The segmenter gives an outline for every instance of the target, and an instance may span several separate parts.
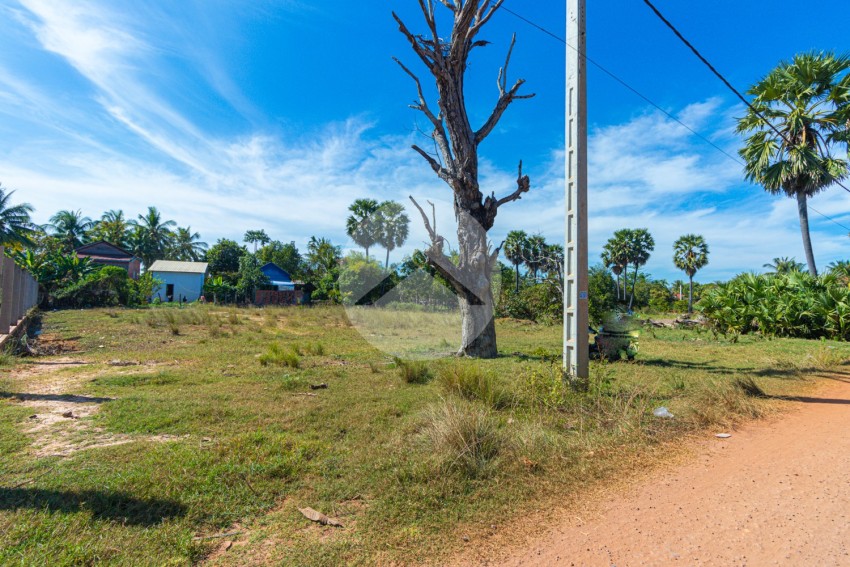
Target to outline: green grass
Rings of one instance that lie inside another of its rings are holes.
[[[850,345],[827,341],[767,340],[745,335],[733,343],[696,331],[657,329],[643,332],[636,362],[593,363],[588,392],[577,392],[566,386],[558,369],[561,329],[516,321],[498,322],[500,358],[484,361],[441,358],[391,364],[393,351],[377,351],[374,344],[394,338],[405,352],[417,351],[419,333],[426,335],[423,357],[457,349],[448,332],[453,315],[354,310],[360,329],[380,325],[380,340],[359,333],[340,308],[239,309],[203,306],[180,309],[166,306],[144,310],[59,311],[44,314],[44,337],[74,340],[80,352],[65,355],[91,363],[84,366],[57,366],[53,377],[83,379],[79,393],[111,398],[91,420],[106,432],[134,437],[132,443],[80,451],[66,458],[33,458],[27,419],[32,412],[7,394],[27,391],[35,379],[11,379],[9,365],[0,369],[0,448],[0,564],[190,564],[203,560],[222,540],[196,538],[236,530],[248,545],[234,547],[217,560],[226,564],[366,564],[441,560],[459,548],[458,529],[474,538],[527,512],[568,501],[590,486],[629,474],[669,454],[670,447],[696,432],[712,432],[781,408],[782,397],[807,392],[816,376],[849,375]],[[347,527],[333,530],[308,523],[296,509],[308,506],[340,518]],[[668,421],[654,418],[650,411],[663,404],[677,417]],[[411,363],[417,365],[411,380],[399,377]],[[115,367],[107,363],[116,359],[140,364]]]

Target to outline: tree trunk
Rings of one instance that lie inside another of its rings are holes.
[[[622,288],[622,301],[625,302],[627,298],[627,293],[628,271],[628,263],[622,270],[623,277]]]
[[[461,345],[457,355],[479,358],[494,358],[498,355],[494,319],[495,308],[491,285],[493,261],[489,249],[486,230],[469,214],[459,214],[458,219],[458,227],[457,232],[459,247],[458,281],[454,282],[458,296],[462,320]]]
[[[636,282],[638,273],[638,267],[636,264],[634,268],[633,279],[632,292],[629,300],[628,309],[631,311],[633,304],[634,297],[635,293]]]
[[[368,246],[364,247],[365,250],[366,260],[368,263],[369,257],[369,247]]]
[[[807,200],[806,194],[802,192],[797,192],[797,198],[798,212],[804,248],[809,272],[812,276],[817,277],[817,271],[815,263],[810,235],[808,219]]]
[[[620,298],[620,274],[616,274],[617,279],[616,282],[615,286],[616,290],[616,299],[619,300]]]
[[[693,313],[693,276],[689,274],[689,292],[688,313],[689,315]]]
[[[516,274],[515,281],[515,287],[516,293],[519,293],[519,277],[520,279],[519,272],[519,264],[515,262],[515,270]]]
[[[390,253],[390,249],[388,247],[387,250],[386,255],[385,270],[389,271],[388,270],[389,258]]]

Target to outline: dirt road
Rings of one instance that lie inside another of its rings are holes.
[[[547,536],[524,549],[516,550],[508,560],[489,564],[522,565],[630,566],[635,565],[747,565],[751,566],[788,565],[850,566],[850,383],[835,380],[809,397],[793,402],[793,410],[770,422],[750,425],[725,440],[711,438],[699,452],[698,459],[651,477],[626,495],[606,501],[591,520],[566,520]]]

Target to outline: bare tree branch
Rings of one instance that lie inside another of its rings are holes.
[[[429,49],[422,44],[421,36],[414,36],[394,11],[392,15],[398,24],[401,32],[407,39],[415,52],[430,70],[434,73],[438,69],[437,62],[437,55],[434,50]]]
[[[454,174],[454,169],[452,165],[452,156],[448,139],[444,124],[441,117],[436,116],[427,104],[419,78],[398,59],[393,56],[393,60],[415,81],[419,98],[419,105],[411,105],[411,107],[424,113],[433,126],[434,130],[433,137],[438,146],[444,162],[448,167],[450,172]]]
[[[514,100],[531,98],[535,96],[534,94],[526,95],[517,95],[518,91],[525,81],[524,79],[519,79],[510,90],[507,90],[507,73],[516,39],[516,35],[514,34],[511,41],[504,66],[500,68],[497,80],[497,84],[500,95],[495,108],[489,118],[484,124],[475,134],[475,143],[480,144],[492,131],[498,123],[507,108]]]
[[[529,191],[530,189],[530,179],[528,175],[523,175],[522,170],[522,161],[520,161],[518,168],[517,189],[510,195],[496,201],[496,208],[497,208],[506,203],[521,199],[521,195]]]
[[[451,172],[443,167],[440,163],[417,145],[413,145],[411,148],[421,155],[429,164],[435,173],[442,179],[448,183],[452,178]]]

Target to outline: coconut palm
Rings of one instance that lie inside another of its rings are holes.
[[[350,205],[349,210],[352,214],[347,218],[346,225],[346,230],[349,237],[358,245],[364,247],[366,257],[367,261],[369,257],[369,248],[378,242],[378,238],[380,234],[380,225],[376,213],[379,208],[378,202],[372,199],[357,199]]]
[[[49,227],[55,237],[62,241],[67,250],[70,251],[84,243],[87,231],[92,228],[93,223],[89,217],[83,216],[81,210],[74,211],[70,210],[60,210],[49,219]]]
[[[403,207],[400,203],[392,201],[386,201],[380,205],[377,214],[380,227],[377,242],[387,250],[385,268],[388,269],[390,252],[395,249],[403,245],[409,234],[409,228],[410,220]]]
[[[515,289],[518,294],[519,291],[519,280],[520,282],[519,267],[523,264],[528,252],[528,237],[525,231],[516,230],[508,232],[503,248],[504,254],[506,258],[515,267]]]
[[[30,214],[34,209],[32,205],[24,202],[13,206],[10,202],[11,198],[15,191],[7,191],[0,185],[0,246],[28,246],[32,244],[32,238],[36,232],[35,228],[30,219]]]
[[[184,261],[199,261],[204,258],[208,247],[207,243],[200,241],[200,233],[192,231],[191,227],[180,227],[173,234],[170,245],[170,256],[177,260]]]
[[[850,57],[831,53],[806,53],[797,55],[789,62],[782,62],[764,78],[747,91],[753,97],[752,108],[738,121],[737,132],[750,134],[739,153],[745,160],[745,172],[748,180],[761,185],[772,194],[782,193],[797,200],[799,220],[808,269],[813,276],[817,275],[809,230],[807,199],[848,175],[848,162],[831,155],[837,142],[846,139],[848,103],[850,96]]]
[[[90,240],[102,240],[122,248],[127,248],[130,225],[126,219],[122,210],[109,210],[102,215],[101,219],[95,222],[89,234]]]
[[[837,280],[846,285],[850,284],[850,261],[843,260],[841,261],[835,261],[829,264],[828,267],[829,273],[834,276]]]
[[[796,261],[796,259],[792,257],[777,257],[773,259],[772,263],[767,263],[763,265],[763,267],[769,269],[769,274],[783,274],[802,271],[805,267],[805,265]]]
[[[675,266],[686,273],[689,279],[689,289],[688,312],[689,314],[693,312],[693,277],[699,269],[708,264],[708,258],[709,250],[703,236],[692,234],[687,234],[680,237],[674,244],[674,252],[673,259]]]
[[[146,214],[138,216],[135,226],[134,236],[136,248],[135,252],[140,256],[146,268],[150,266],[154,260],[163,258],[174,236],[171,228],[177,226],[173,220],[162,220],[161,214],[156,207],[150,205]]]

